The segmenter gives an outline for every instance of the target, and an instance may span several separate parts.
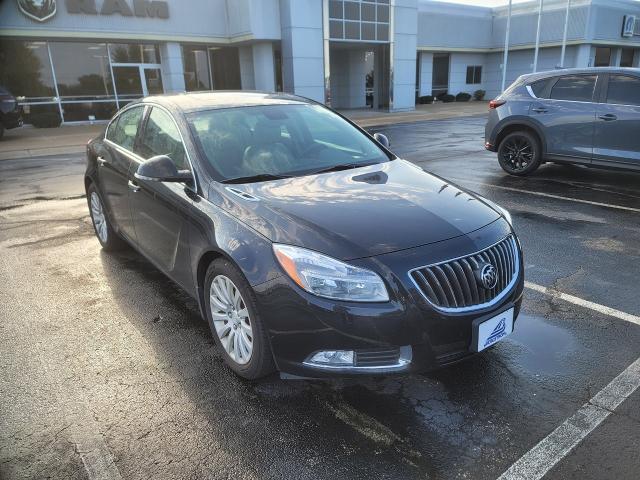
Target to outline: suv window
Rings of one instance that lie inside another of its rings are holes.
[[[108,129],[106,138],[120,146],[128,150],[132,150],[135,142],[135,140],[144,109],[142,105],[138,107],[133,107],[121,113],[111,124]]]
[[[551,90],[550,95],[550,99],[588,102],[592,102],[593,93],[596,81],[596,75],[575,75],[573,76],[566,76],[560,77]]]
[[[549,80],[548,78],[536,81],[530,84],[529,86],[533,92],[535,96],[539,98],[543,98],[543,93],[546,87]]]
[[[190,169],[189,164],[186,158],[184,146],[181,139],[179,131],[172,117],[160,108],[153,107],[149,116],[143,133],[136,152],[145,159],[158,155],[167,155],[172,159],[178,170],[185,170]]]
[[[632,105],[640,105],[640,78],[636,77],[621,75],[611,75],[609,79],[606,102],[611,104]]]

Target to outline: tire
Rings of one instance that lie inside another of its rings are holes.
[[[105,251],[113,251],[120,250],[127,245],[118,235],[114,230],[111,224],[106,211],[104,207],[104,203],[100,194],[94,184],[92,183],[87,190],[87,198],[90,215],[96,236]]]
[[[520,176],[525,176],[534,172],[541,164],[541,150],[540,143],[536,137],[527,131],[517,131],[509,134],[501,141],[498,150],[498,160],[500,165],[503,170],[511,175]]]
[[[226,364],[238,375],[246,379],[254,380],[270,374],[276,370],[266,328],[258,312],[255,295],[251,287],[239,269],[229,261],[222,257],[213,261],[207,269],[204,286],[205,313],[214,338],[221,351]],[[223,299],[233,297],[236,301],[228,302]],[[241,297],[236,296],[231,286],[235,288]],[[246,348],[250,346],[250,354],[246,355]],[[226,285],[227,289],[222,288]]]

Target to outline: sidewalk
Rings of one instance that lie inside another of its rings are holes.
[[[5,131],[4,136],[0,141],[0,160],[34,157],[48,155],[80,153],[84,152],[86,144],[89,140],[99,135],[105,127],[105,122],[92,125],[64,125],[58,128],[46,129],[41,129],[26,127]],[[340,112],[363,127],[382,126],[395,124],[471,116],[487,113],[487,102],[471,102],[466,103],[438,103],[430,105],[417,105],[416,110],[407,112],[391,112],[375,111],[370,109],[342,110]]]

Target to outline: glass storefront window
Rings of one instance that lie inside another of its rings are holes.
[[[607,47],[596,47],[595,61],[594,66],[596,67],[609,66],[611,57],[611,48]]]
[[[184,71],[185,87],[187,91],[199,91],[212,89],[210,78],[208,50],[206,46],[194,46],[182,45]]]
[[[112,63],[149,63],[156,64],[160,63],[160,58],[158,46],[154,44],[109,44],[109,50]]]
[[[224,47],[222,48],[212,48],[209,50],[210,54],[211,69],[213,77],[213,88],[217,90],[237,90],[241,89],[241,80],[238,48],[234,47]]]
[[[108,120],[114,115],[117,110],[117,106],[115,102],[76,102],[68,103],[63,102],[62,105],[64,120],[66,122],[80,121],[97,120]]]
[[[136,99],[143,96],[142,82],[138,66],[127,67],[117,66],[113,66],[113,72],[119,101],[122,100],[125,102]]]
[[[50,42],[51,55],[56,73],[56,79],[61,100],[87,100],[114,99],[114,94],[107,52],[106,43],[86,43]]]
[[[0,84],[17,97],[24,97],[28,101],[54,101],[56,95],[46,42],[14,40],[0,38]]]

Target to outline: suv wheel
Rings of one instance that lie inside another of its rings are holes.
[[[521,176],[530,174],[536,170],[541,164],[541,151],[539,143],[535,136],[526,131],[518,131],[509,134],[503,139],[498,148],[498,157],[499,163],[503,170],[512,175]]]

